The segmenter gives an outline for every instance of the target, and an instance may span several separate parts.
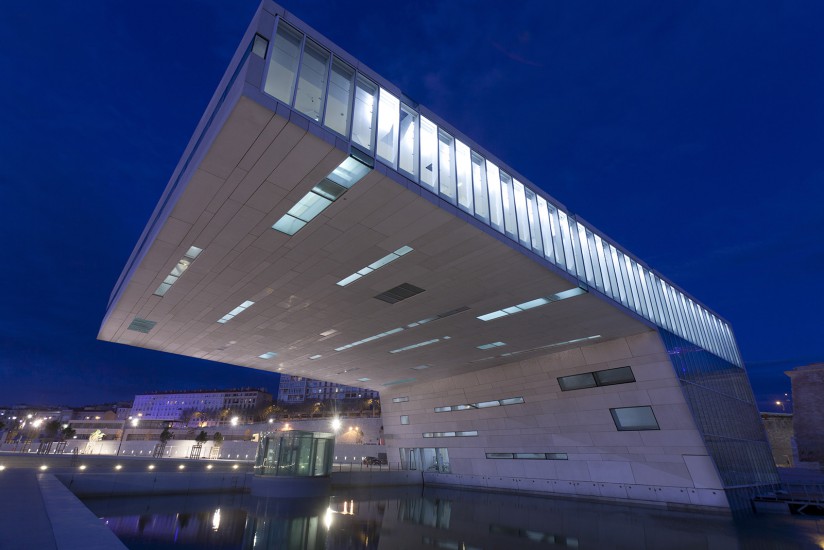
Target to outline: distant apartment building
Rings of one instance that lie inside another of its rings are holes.
[[[793,414],[792,419],[794,436],[797,449],[797,455],[799,462],[824,464],[824,363],[816,363],[810,365],[798,367],[785,373],[791,378],[793,405]]]
[[[379,392],[372,390],[311,379],[299,376],[286,375],[282,374],[277,398],[280,403],[292,404],[310,401],[322,401],[344,399],[364,399],[379,398]]]
[[[228,409],[235,413],[250,413],[259,408],[264,408],[272,403],[272,395],[263,389],[242,388],[242,389],[199,391],[161,392],[137,395],[135,397],[131,413],[133,417],[150,420],[183,420],[186,415],[195,412],[214,412]]]

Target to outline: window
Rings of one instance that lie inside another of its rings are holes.
[[[505,234],[514,240],[517,240],[517,233],[516,212],[514,194],[512,183],[512,178],[505,174],[501,174],[501,188],[503,208],[503,214],[505,230]]]
[[[598,386],[605,386],[636,382],[630,366],[616,368],[573,375],[558,378],[559,385],[563,391],[582,389]]]
[[[504,399],[473,403],[448,406],[435,407],[433,412],[451,412],[464,410],[485,408],[518,404],[524,404],[523,396]]]
[[[377,147],[377,156],[388,163],[393,169],[397,168],[398,144],[399,100],[381,87],[379,101]]]
[[[265,58],[268,48],[269,41],[261,35],[256,33],[253,40],[252,49],[252,53],[262,58]]]
[[[439,166],[440,194],[453,204],[456,204],[456,183],[454,150],[454,138],[441,130],[439,133]]]
[[[358,76],[355,88],[355,97],[351,141],[356,144],[371,152],[373,148],[373,135],[377,86],[363,77]]]
[[[474,430],[468,431],[462,431],[440,432],[426,432],[422,433],[422,437],[427,438],[459,437],[473,437],[478,436],[478,432]]]
[[[473,211],[473,203],[471,169],[471,155],[469,147],[458,140],[457,139],[455,144],[456,158],[457,192],[458,205],[464,210],[470,213]]]
[[[409,416],[407,415],[401,415],[400,417],[400,421],[401,425],[409,425]]]
[[[169,274],[159,286],[154,293],[154,295],[162,297],[188,268],[202,251],[199,247],[191,246],[183,257],[178,262]]]
[[[302,39],[302,34],[282,22],[279,22],[275,37],[264,88],[264,91],[284,103],[291,104]]]
[[[418,114],[410,107],[401,103],[400,114],[400,139],[399,162],[399,169],[407,174],[415,181],[417,181],[418,157]]]
[[[420,181],[422,185],[437,193],[438,182],[437,163],[437,149],[438,145],[437,128],[434,123],[424,117],[420,117]]]
[[[503,452],[487,452],[485,454],[487,459],[515,459],[538,460],[568,460],[568,455],[565,453],[525,453]]]
[[[503,199],[499,167],[487,160],[485,161],[486,167],[487,180],[489,204],[489,215],[490,225],[497,230],[503,233],[504,229],[502,202]]]
[[[348,135],[350,112],[350,106],[352,97],[354,70],[335,58],[332,64],[328,96],[324,121],[325,126],[344,136]]]
[[[621,431],[660,430],[660,428],[654,415],[652,408],[649,406],[639,406],[635,407],[611,408],[610,411],[617,429]]]
[[[471,164],[475,210],[475,217],[476,217],[488,223],[489,219],[489,205],[486,172],[484,159],[475,153],[471,153]]]
[[[407,396],[402,396],[400,397],[396,397],[392,399],[392,402],[395,403],[407,402],[409,401],[409,397]]]
[[[295,109],[316,121],[320,121],[326,90],[327,75],[330,56],[328,52],[312,42],[307,40],[303,55],[295,102]]]

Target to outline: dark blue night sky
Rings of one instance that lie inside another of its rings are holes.
[[[824,275],[824,2],[567,2],[537,0],[533,2],[291,2],[288,9],[469,136],[731,322],[763,409],[790,390],[786,369],[824,359],[822,283]],[[276,375],[96,341],[108,296],[255,10],[256,1],[97,2],[8,2],[0,14],[0,243],[0,405],[21,402],[63,404],[127,400],[140,391],[249,385],[276,388]]]

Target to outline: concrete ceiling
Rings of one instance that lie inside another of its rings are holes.
[[[374,170],[291,238],[270,227],[317,183],[347,156],[343,151],[250,100],[242,97],[228,118],[106,318],[99,339],[249,367],[381,390],[401,380],[427,381],[515,360],[501,355],[597,335],[603,341],[644,331],[650,328],[605,300],[586,294],[488,322],[477,320],[479,315],[572,288],[574,283]],[[152,294],[192,244],[204,250],[163,298]],[[415,251],[343,288],[335,283],[406,244]],[[463,306],[466,311],[339,352],[335,348]],[[420,294],[391,305],[373,297],[404,282],[426,290]],[[147,335],[127,328],[135,317],[157,322]],[[256,303],[224,325],[216,321],[248,299]],[[408,351],[388,353],[395,349],[435,339],[441,341]],[[476,346],[501,341],[507,345],[480,351]],[[258,358],[266,352],[278,353],[272,360]],[[530,354],[564,349],[557,346]]]

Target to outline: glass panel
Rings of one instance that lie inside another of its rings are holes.
[[[264,91],[284,103],[291,105],[302,39],[303,35],[281,21],[278,25],[275,37],[268,69],[264,86]]]
[[[293,235],[304,226],[306,222],[298,219],[286,214],[277,222],[272,227],[276,230],[289,235]]]
[[[409,425],[409,419],[408,415],[401,415],[400,417],[400,421],[401,425]]]
[[[571,236],[570,235],[568,219],[566,213],[561,210],[557,210],[560,230],[560,234],[562,239],[566,270],[570,273],[575,274],[575,260],[573,252]]]
[[[411,176],[413,180],[417,182],[418,166],[418,114],[412,108],[402,103],[400,113],[400,151],[399,166],[400,170]]]
[[[471,153],[472,174],[473,180],[474,204],[475,216],[480,219],[488,223],[489,219],[489,212],[488,189],[484,159],[475,153]]]
[[[583,374],[560,377],[558,379],[559,384],[562,391],[574,390],[594,387],[597,385],[594,377],[592,373],[585,373]]]
[[[350,116],[350,106],[352,98],[354,70],[335,58],[332,64],[329,91],[324,119],[325,126],[344,136],[348,135]]]
[[[602,272],[601,265],[599,261],[598,252],[594,234],[590,231],[586,229],[585,236],[586,236],[587,248],[590,256],[596,288],[605,293],[604,280],[606,274]]]
[[[585,276],[588,284],[595,287],[595,282],[592,262],[589,250],[586,232],[584,226],[577,222],[575,224],[577,239],[581,249]]]
[[[565,253],[560,224],[558,210],[551,204],[547,203],[547,206],[550,220],[550,224],[553,242],[553,246],[555,258],[555,264],[564,269],[566,263],[565,260]]]
[[[511,398],[501,399],[500,401],[501,405],[509,405],[520,404],[524,403],[524,398],[522,397],[513,397],[515,398]]]
[[[628,367],[623,367],[599,371],[595,372],[594,375],[599,386],[602,386],[635,382],[635,380],[631,367],[627,366]]]
[[[597,256],[597,260],[604,287],[604,291],[607,295],[612,297],[612,291],[614,287],[614,277],[610,272],[606,258],[602,239],[597,234],[593,234]]]
[[[348,157],[331,173],[326,177],[330,180],[346,188],[350,188],[370,171],[369,167],[352,157]]]
[[[320,121],[326,89],[326,84],[330,54],[312,42],[307,39],[302,59],[295,103],[295,109],[316,121]]]
[[[517,240],[517,222],[515,202],[514,192],[512,182],[512,178],[505,174],[501,174],[501,197],[505,234],[514,240]]]
[[[568,216],[567,219],[569,227],[568,228],[568,233],[570,237],[572,250],[574,254],[574,268],[573,273],[576,273],[580,280],[586,280],[586,271],[583,262],[582,252],[576,223],[572,218]]]
[[[438,145],[437,128],[433,123],[424,117],[420,117],[420,132],[421,140],[420,155],[421,159],[420,168],[420,183],[434,192],[437,192],[437,149]]]
[[[377,156],[388,163],[393,168],[397,168],[398,136],[399,112],[400,104],[399,100],[384,89],[380,89],[378,121]]]
[[[487,160],[486,163],[487,181],[490,213],[490,223],[492,227],[501,232],[504,232],[500,176],[500,172],[498,167],[494,164]]]
[[[567,453],[546,453],[546,459],[551,460],[568,460],[568,456]]]
[[[471,213],[473,212],[473,205],[471,156],[469,147],[464,144],[460,141],[456,139],[456,162],[457,184],[458,205],[464,210]]]
[[[616,427],[619,431],[634,430],[656,430],[660,429],[651,407],[647,406],[631,407],[610,409]]]
[[[542,196],[537,196],[537,204],[539,221],[541,229],[542,240],[544,257],[548,260],[554,263],[555,261],[553,250],[553,242],[549,214],[546,201]]]
[[[308,192],[292,209],[289,210],[288,214],[307,222],[310,221],[331,204],[332,201],[312,192]]]
[[[373,147],[373,133],[375,118],[375,106],[377,90],[377,86],[371,82],[359,75],[356,80],[354,109],[353,116],[351,141],[368,151],[372,151]]]
[[[513,180],[518,226],[518,231],[520,243],[529,248],[531,242],[525,196],[525,189],[523,185],[516,180]]]
[[[454,151],[454,138],[441,130],[439,133],[439,164],[440,194],[453,204],[456,204],[456,181]]]
[[[530,229],[532,249],[538,253],[543,255],[541,227],[539,221],[537,201],[535,193],[529,189],[525,188],[526,203],[527,209],[528,221]]]

